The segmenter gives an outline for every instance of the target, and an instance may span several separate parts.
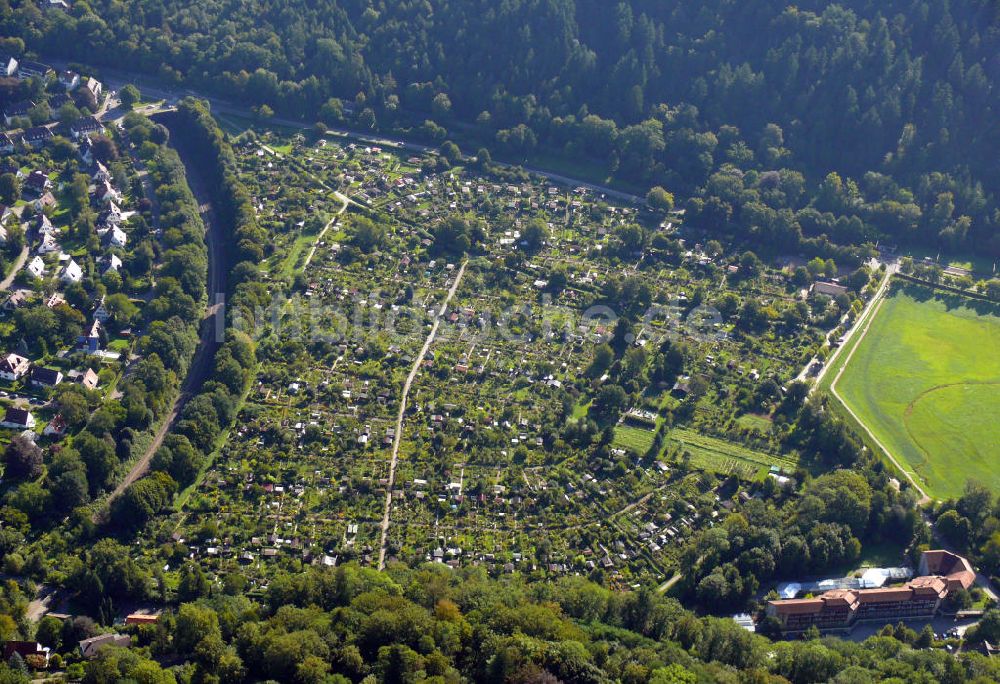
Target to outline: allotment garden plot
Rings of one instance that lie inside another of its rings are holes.
[[[238,144],[241,173],[275,247],[262,264],[277,303],[257,321],[259,374],[221,453],[167,529],[210,566],[243,566],[243,573],[263,581],[272,566],[296,567],[300,563],[377,562],[387,491],[391,505],[386,547],[388,559],[483,565],[491,572],[604,573],[612,582],[627,583],[640,576],[670,577],[685,541],[750,499],[720,480],[734,474],[753,488],[770,471],[794,472],[798,456],[784,453],[771,423],[787,385],[823,339],[819,323],[842,315],[830,298],[804,299],[786,275],[683,231],[682,216],[654,217],[644,208],[611,203],[591,192],[518,176],[498,177],[444,164],[434,155],[417,157],[341,141],[308,141],[265,134]],[[390,462],[404,380],[417,363],[402,424],[398,464],[390,483]],[[463,261],[467,269],[425,357],[417,357]],[[719,305],[718,318],[697,319],[692,313],[700,303]],[[350,209],[332,222],[342,204],[333,191],[350,197]],[[608,403],[610,385],[624,385],[620,401]],[[740,308],[750,299],[762,305],[748,314]],[[618,315],[630,319],[628,334],[615,322]],[[660,306],[670,315],[645,315]]]
[[[960,495],[967,479],[985,483],[1000,493],[1000,469],[996,468],[1000,450],[1000,424],[994,418],[1000,414],[1000,316],[985,303],[936,293],[925,287],[897,285],[882,306],[835,386],[837,393],[875,435],[922,482],[929,495],[940,498]]]

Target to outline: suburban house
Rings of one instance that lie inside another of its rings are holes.
[[[25,80],[36,77],[42,78],[46,78],[53,73],[52,67],[42,63],[26,60],[21,62],[18,67],[18,76],[21,80]]]
[[[89,167],[94,162],[93,154],[93,144],[90,138],[85,136],[78,142],[78,153],[82,161]]]
[[[0,428],[17,429],[22,430],[35,428],[36,423],[35,418],[28,410],[11,407],[7,409],[3,419],[0,423]]]
[[[38,234],[43,235],[55,235],[58,231],[52,223],[48,216],[44,214],[40,214],[36,219],[35,229]]]
[[[104,203],[117,202],[121,202],[121,194],[107,181],[103,181],[96,186],[95,195],[98,200]]]
[[[59,75],[59,82],[65,87],[67,91],[71,91],[78,87],[81,81],[80,75],[76,72],[71,70],[61,71]]]
[[[6,126],[10,127],[14,125],[16,119],[21,118],[28,117],[30,111],[36,104],[32,101],[27,100],[11,104],[4,109],[4,121]]]
[[[91,77],[87,77],[83,82],[83,87],[87,88],[99,102],[103,89],[101,82]]]
[[[832,589],[812,598],[798,598],[768,601],[767,615],[777,618],[784,633],[800,633],[812,626],[829,630],[847,630],[859,623],[889,623],[904,619],[931,618],[938,612],[950,592],[970,588],[975,582],[977,576],[966,558],[943,550],[923,551],[919,566],[921,575],[902,585],[865,589]]]
[[[97,353],[101,348],[100,332],[102,328],[102,324],[98,320],[94,320],[84,334],[78,338],[78,342],[81,348],[85,349],[89,354]]]
[[[105,296],[100,297],[95,299],[92,304],[93,308],[93,319],[100,322],[102,324],[106,323],[111,316],[105,305]]]
[[[4,303],[3,308],[5,311],[12,312],[26,305],[33,293],[31,290],[20,288],[13,291]]]
[[[30,666],[41,666],[41,669],[48,668],[49,662],[50,648],[43,646],[39,643],[34,641],[8,641],[4,643],[3,656],[4,662],[8,662],[12,656],[16,653]]]
[[[42,234],[42,238],[36,250],[37,254],[42,255],[52,253],[60,250],[61,247],[52,234],[44,233],[46,234]]]
[[[28,359],[16,354],[11,353],[0,359],[0,378],[9,381],[14,381],[18,380],[26,374],[30,368],[30,363]]]
[[[104,164],[99,161],[94,165],[95,169],[91,175],[95,182],[109,182],[112,180],[112,176]],[[120,210],[115,205],[115,209],[120,215]]]
[[[102,275],[110,271],[120,272],[119,271],[123,264],[122,260],[117,256],[113,254],[110,254],[99,261],[100,270]]]
[[[10,136],[5,133],[0,133],[0,153],[12,153],[15,149],[15,144],[13,140]]]
[[[847,292],[848,289],[838,283],[830,281],[818,281],[813,285],[812,292],[815,294],[820,294],[832,297],[836,297]]]
[[[48,387],[54,387],[63,381],[63,375],[59,370],[36,366],[32,368],[31,377],[32,384]]]
[[[72,123],[70,127],[72,138],[78,139],[91,133],[99,132],[103,131],[104,127],[102,123],[93,116],[88,116],[80,119]]]
[[[102,241],[106,246],[121,247],[125,247],[127,243],[127,234],[116,226],[114,226],[104,231],[102,237]]]
[[[68,375],[70,381],[80,384],[86,388],[92,390],[96,389],[99,383],[99,375],[92,369],[88,368],[84,373],[76,370],[71,370]]]
[[[83,272],[81,267],[71,258],[62,271],[60,278],[61,281],[68,284],[81,282],[83,278]]]
[[[96,657],[101,649],[107,647],[118,647],[127,648],[131,646],[131,639],[128,635],[110,634],[103,634],[97,636],[82,640],[78,644],[81,657],[86,658],[92,658]]]
[[[45,265],[40,256],[35,256],[28,264],[26,268],[30,274],[36,278],[42,278],[45,273]]]
[[[34,207],[38,212],[44,211],[45,208],[56,206],[57,202],[54,196],[51,192],[47,191],[32,203]]]
[[[52,183],[48,176],[43,171],[35,170],[28,174],[23,183],[23,191],[30,192],[35,196],[39,196],[52,188]]]
[[[67,426],[65,419],[60,414],[56,414],[45,427],[42,434],[45,436],[60,436],[65,433]]]
[[[27,129],[23,134],[22,138],[25,144],[35,148],[40,148],[49,140],[53,137],[51,130],[44,126],[38,126]]]
[[[0,76],[9,78],[10,77],[15,77],[17,74],[19,63],[16,59],[8,55],[0,55]]]

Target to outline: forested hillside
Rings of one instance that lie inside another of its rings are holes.
[[[782,248],[830,253],[826,242],[856,244],[880,238],[944,249],[1000,252],[999,217],[990,182],[1000,172],[997,80],[1000,76],[1000,8],[990,0],[950,3],[946,0],[845,0],[841,3],[709,0],[631,0],[614,4],[597,0],[411,0],[400,2],[361,0],[232,0],[75,3],[70,13],[39,10],[34,2],[0,2],[0,31],[23,37],[29,49],[91,63],[139,69],[305,119],[335,123],[344,110],[331,96],[353,100],[353,123],[436,138],[487,140],[494,151],[516,161],[541,151],[591,163],[637,186],[659,184],[696,199],[689,205],[692,224],[742,235]]]

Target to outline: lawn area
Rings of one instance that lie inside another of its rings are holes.
[[[996,466],[997,446],[1000,442],[1000,424],[994,418],[1000,414],[1000,317],[993,307],[957,296],[942,295],[922,286],[894,286],[835,385],[838,394],[895,457],[914,474],[932,497],[943,498],[960,495],[967,479],[981,481],[1000,494],[1000,470]]]

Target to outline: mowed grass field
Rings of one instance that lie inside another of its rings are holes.
[[[1000,494],[1000,319],[994,306],[957,296],[937,294],[928,288],[896,285],[883,303],[864,338],[860,343],[834,387],[841,398],[903,465],[909,469],[931,497],[942,498],[960,495],[967,479],[979,480]]]

